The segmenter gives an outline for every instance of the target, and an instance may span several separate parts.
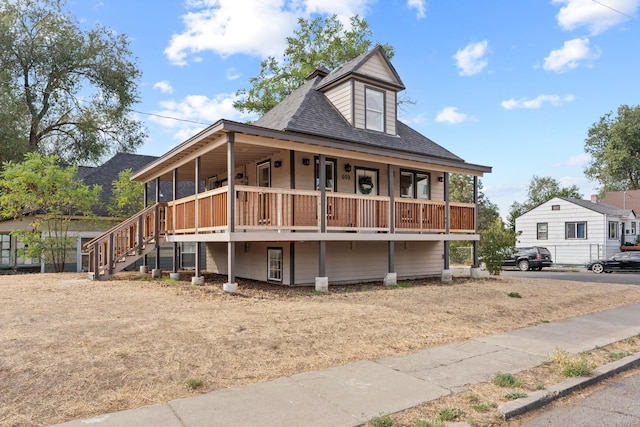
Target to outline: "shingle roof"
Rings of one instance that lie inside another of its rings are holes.
[[[558,198],[602,214],[624,217],[629,215],[633,210],[627,209],[623,209],[600,202],[593,202],[589,200],[578,199],[563,197],[558,197]]]
[[[402,151],[458,161],[464,161],[462,159],[400,121],[396,120],[397,136],[356,128],[349,123],[333,106],[323,93],[316,89],[323,79],[320,75],[308,81],[254,123],[257,126],[278,130],[303,133],[383,148]]]
[[[134,172],[156,159],[158,157],[128,153],[118,153],[102,165],[95,168],[83,178],[84,183],[90,186],[96,184],[102,186],[102,191],[100,197],[100,206],[93,210],[95,215],[102,216],[108,216],[108,211],[107,207],[112,199],[112,185],[113,181],[118,179],[118,174],[125,169],[130,169]]]

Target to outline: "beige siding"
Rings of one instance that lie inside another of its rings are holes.
[[[397,94],[392,91],[385,91],[385,121],[386,131],[388,134],[397,135],[396,124],[396,100]]]
[[[352,104],[352,99],[351,82],[348,81],[340,85],[327,91],[326,95],[329,100],[334,106],[345,118],[349,123],[353,123]]]
[[[236,257],[235,272],[236,277],[267,282],[267,248],[282,248],[283,252],[283,285],[290,285],[290,254],[288,242],[271,243],[267,242],[239,242],[235,244],[235,253]],[[207,243],[206,252],[206,264],[208,272],[222,274],[227,274],[227,243]]]
[[[326,272],[330,284],[382,281],[388,270],[388,242],[327,242],[326,259]],[[395,267],[400,279],[436,276],[440,275],[443,267],[442,260],[443,242],[395,242]],[[289,243],[275,244],[252,242],[248,244],[236,243],[236,277],[265,281],[267,276],[267,247],[282,247],[284,260],[283,285],[291,285]],[[318,274],[318,260],[319,242],[295,242],[295,285],[313,285]],[[207,268],[209,272],[226,274],[227,268],[226,243],[207,243]]]
[[[365,87],[364,83],[359,81],[354,81],[354,113],[355,115],[353,119],[354,126],[357,128],[365,129]]]
[[[381,80],[397,84],[398,82],[382,57],[378,55],[373,55],[368,61],[358,68],[358,72],[372,77]]]

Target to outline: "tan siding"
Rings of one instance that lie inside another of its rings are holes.
[[[250,242],[246,243],[239,242],[235,244],[236,264],[236,270],[235,274],[237,278],[243,278],[261,281],[267,281],[267,249],[271,247],[283,249],[283,285],[290,285],[290,258],[289,243]],[[207,243],[207,271],[220,274],[227,274],[227,243]]]
[[[381,80],[393,83],[398,83],[393,74],[382,58],[378,55],[374,55],[365,63],[358,69],[358,72],[375,78]]]
[[[353,122],[355,127],[363,129],[365,128],[365,100],[364,83],[357,81],[354,84],[354,115]]]
[[[444,251],[444,246],[443,242],[397,242],[395,245],[395,268],[399,279],[406,278],[412,278],[441,275],[443,267],[443,260],[442,255]]]
[[[345,118],[351,124],[353,119],[352,114],[352,99],[351,82],[349,81],[329,90],[326,95],[329,100]]]
[[[392,91],[386,91],[385,96],[385,101],[386,105],[385,114],[386,115],[385,120],[386,132],[393,135],[396,135],[396,100],[397,94]]]

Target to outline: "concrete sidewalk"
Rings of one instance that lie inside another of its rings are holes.
[[[498,371],[514,373],[540,365],[557,348],[573,353],[589,350],[640,334],[640,303],[611,310],[515,330],[507,333],[426,349],[407,356],[387,358],[374,361],[361,361],[325,370],[303,373],[266,382],[214,391],[206,394],[175,400],[162,404],[104,415],[85,420],[67,422],[57,426],[72,427],[91,425],[114,427],[118,426],[229,426],[357,426],[378,415],[396,412],[453,393],[465,390],[466,385],[489,381]]]

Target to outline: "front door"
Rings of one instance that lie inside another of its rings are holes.
[[[271,207],[270,199],[271,193],[267,192],[261,193],[258,194],[257,208],[258,210],[258,222],[261,224],[270,224],[270,205]],[[271,161],[265,161],[257,165],[257,187],[271,187]]]

